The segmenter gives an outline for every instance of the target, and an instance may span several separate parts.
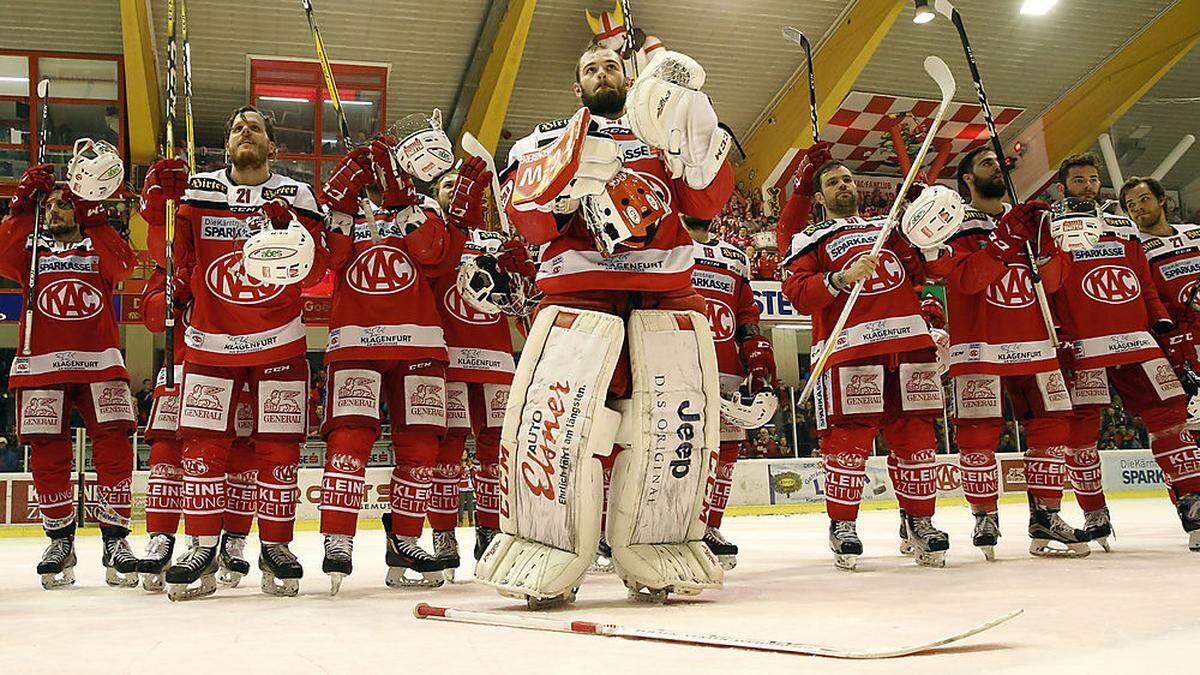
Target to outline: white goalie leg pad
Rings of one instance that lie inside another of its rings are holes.
[[[705,514],[714,488],[720,436],[720,394],[715,347],[707,319],[694,311],[633,311],[628,327],[632,383],[632,399],[620,402],[623,426],[619,442],[626,446],[616,458],[610,488],[607,533],[615,569],[628,587],[691,594],[723,585],[723,572],[719,562],[702,541],[706,529]]]
[[[597,456],[610,454],[620,420],[618,413],[605,407],[608,387],[621,352],[624,329],[622,319],[609,314],[551,306],[539,312],[528,337],[510,389],[499,450],[500,531],[476,567],[476,579],[510,597],[552,598],[574,592],[593,561],[599,541],[602,505],[602,470]]]

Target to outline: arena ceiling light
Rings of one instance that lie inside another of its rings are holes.
[[[1046,14],[1057,4],[1058,0],[1024,0],[1021,8],[1020,13],[1026,15],[1040,16]]]
[[[935,17],[935,13],[930,9],[928,0],[915,0],[916,12],[912,21],[917,24],[924,24],[932,21]]]

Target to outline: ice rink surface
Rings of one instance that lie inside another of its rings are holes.
[[[727,575],[725,589],[661,606],[631,603],[614,575],[589,575],[574,605],[556,615],[635,626],[804,642],[859,649],[892,647],[952,634],[1018,607],[1026,613],[992,630],[930,654],[867,662],[659,644],[415,620],[411,612],[415,603],[524,612],[524,606],[470,582],[472,530],[458,530],[465,563],[458,583],[434,590],[394,590],[384,587],[383,539],[379,530],[363,530],[356,539],[355,570],[337,597],[329,597],[327,577],[320,572],[321,544],[318,532],[300,531],[293,546],[307,569],[299,598],[274,598],[260,593],[256,568],[239,588],[180,605],[143,591],[105,587],[97,536],[79,538],[76,586],[55,592],[42,591],[33,568],[44,546],[45,538],[0,538],[0,660],[2,672],[207,673],[254,672],[556,673],[788,673],[1133,672],[1140,670],[1186,672],[1194,668],[1200,638],[1200,554],[1189,552],[1173,509],[1165,498],[1111,501],[1116,537],[1111,554],[1097,550],[1082,560],[1037,560],[1028,555],[1024,504],[1001,505],[1003,534],[996,561],[988,564],[970,544],[971,517],[966,507],[943,507],[934,521],[952,534],[952,545],[946,569],[921,569],[897,552],[897,513],[892,510],[863,511],[859,528],[866,550],[855,573],[834,570],[827,547],[824,514],[727,518],[723,532],[742,549],[739,566]],[[1067,520],[1081,522],[1076,506],[1066,504]],[[145,535],[132,538],[137,553],[144,549]],[[257,542],[246,548],[256,563]]]

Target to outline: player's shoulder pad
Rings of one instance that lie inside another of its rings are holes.
[[[510,167],[519,162],[522,157],[538,150],[552,143],[563,133],[571,118],[564,118],[537,125],[532,132],[514,143],[509,150],[508,163]]]
[[[322,220],[324,216],[324,210],[317,200],[315,193],[311,185],[303,183],[283,174],[273,173],[267,183],[262,189],[262,200],[266,200],[281,197],[287,200],[299,215],[315,220]]]
[[[845,227],[848,221],[844,219],[828,219],[811,225],[792,235],[787,255],[781,264],[785,267],[796,258],[806,254],[828,237],[834,234]]]
[[[1140,240],[1140,233],[1135,223],[1127,217],[1114,214],[1104,214],[1103,218],[1106,231],[1124,239]]]
[[[189,177],[188,185],[183,200],[196,199],[203,201],[225,201],[232,185],[225,170],[216,170],[194,174]]]
[[[748,257],[743,250],[728,242],[718,239],[714,239],[711,243],[722,258],[729,263],[731,270],[744,277],[749,277],[750,268],[750,262]]]

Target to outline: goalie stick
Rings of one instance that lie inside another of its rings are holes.
[[[469,132],[464,132],[460,145],[465,153],[482,158],[491,174],[491,190],[498,217],[504,232],[509,235],[513,235],[513,230],[507,214],[501,201],[500,187],[493,155]]]
[[[509,612],[470,610],[431,606],[425,603],[420,603],[413,608],[415,618],[482,625],[619,638],[706,647],[733,648],[755,651],[858,660],[892,658],[917,654],[973,636],[1006,622],[1023,613],[1023,609],[1017,609],[961,632],[931,641],[890,649],[868,650],[852,650],[805,643],[746,638],[709,634],[682,633],[658,629],[640,628],[570,619],[561,619],[541,614],[516,614]]]
[[[991,140],[992,147],[1000,167],[1009,199],[1014,206],[1019,203],[1016,194],[1002,145],[973,51],[970,44],[961,15],[949,0],[935,0],[934,4],[935,10],[950,19],[958,32],[973,82]],[[1025,254],[1030,270],[1031,281],[1049,338],[1055,348],[1060,346],[1046,292],[1031,244],[1026,240],[1024,248]]]
[[[37,199],[35,206],[35,214],[30,246],[31,256],[25,300],[22,345],[25,356],[31,356],[31,345],[34,315],[35,294],[39,276],[39,240],[41,236],[44,217],[43,196]],[[43,78],[36,84],[36,95],[41,101],[42,106],[40,119],[37,164],[42,166],[46,161],[46,149],[49,129],[48,112],[49,103],[48,98],[50,82],[49,78]]]
[[[896,224],[900,209],[909,188],[913,182],[935,137],[956,88],[956,84],[952,74],[944,61],[935,56],[928,56],[924,62],[924,69],[937,84],[941,93],[941,101],[925,138],[903,182],[900,186],[883,228],[868,255],[877,255]],[[801,393],[799,402],[803,403],[812,392],[827,362],[838,342],[838,338],[868,278],[864,278],[856,282],[818,358],[813,365],[809,379]]]

